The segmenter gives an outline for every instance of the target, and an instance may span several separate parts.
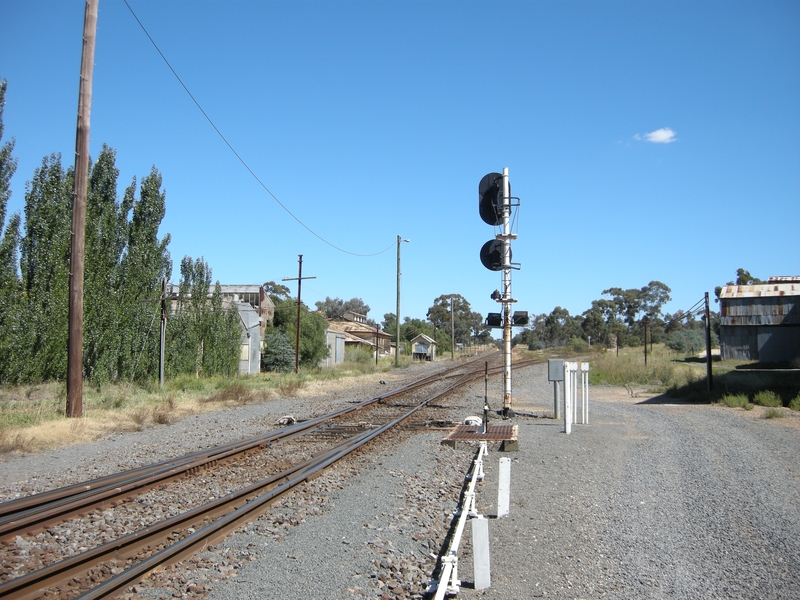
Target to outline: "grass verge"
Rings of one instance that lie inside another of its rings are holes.
[[[347,361],[337,366],[326,368],[301,369],[300,373],[262,373],[246,377],[225,378],[221,377],[201,378],[185,375],[168,380],[162,390],[155,381],[138,384],[117,383],[100,386],[83,385],[83,417],[79,419],[65,419],[66,385],[58,382],[24,386],[0,386],[0,454],[15,452],[39,452],[72,444],[97,440],[116,432],[137,431],[150,427],[170,425],[185,416],[214,410],[268,401],[272,398],[301,396],[315,382],[326,382],[390,371],[394,368],[394,360],[382,359],[377,366],[373,360]],[[410,358],[401,357],[400,368],[407,368],[411,363]]]

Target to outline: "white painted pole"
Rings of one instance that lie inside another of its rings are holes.
[[[589,363],[581,363],[582,387],[583,418],[583,423],[588,425],[589,421]]]
[[[554,419],[559,420],[560,416],[559,387],[559,381],[554,381]]]
[[[573,410],[572,421],[573,424],[577,424],[577,383],[576,364],[572,362],[571,366],[571,370],[570,374],[571,378],[572,394],[573,396],[571,405]]]
[[[511,460],[507,457],[500,458],[499,471],[498,502],[497,517],[500,518],[509,515],[510,499],[511,469]]]
[[[488,520],[482,517],[479,517],[471,520],[472,526],[473,564],[474,580],[474,590],[480,590],[487,589],[491,586],[490,563]]]
[[[565,434],[571,434],[571,423],[572,415],[571,398],[572,394],[571,387],[571,375],[569,367],[569,363],[565,361],[564,364],[564,412]]]

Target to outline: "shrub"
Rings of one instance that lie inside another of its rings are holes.
[[[545,348],[545,344],[540,341],[536,341],[528,344],[528,350],[533,351],[544,350]]]
[[[364,363],[370,363],[374,361],[374,355],[370,348],[366,347],[360,346],[354,349],[346,348],[345,353],[345,361],[349,362]]]
[[[780,418],[784,416],[780,410],[776,408],[771,408],[765,412],[762,417],[765,419]]]
[[[800,411],[800,394],[799,394],[789,402],[788,407],[792,410],[796,411]]]
[[[721,398],[720,403],[732,408],[744,408],[749,402],[747,395],[743,394],[726,394]]]
[[[571,337],[566,346],[568,351],[576,353],[588,352],[591,349],[587,341],[577,337]]]
[[[782,403],[781,398],[774,392],[770,390],[762,390],[755,394],[753,402],[758,405],[768,407],[781,407]]]
[[[295,352],[288,337],[278,329],[265,334],[264,339],[264,350],[262,354],[262,366],[266,371],[281,372],[288,372],[294,370],[295,358]]]

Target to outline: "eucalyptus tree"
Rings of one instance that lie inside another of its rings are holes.
[[[437,344],[446,340],[439,332],[445,332],[448,338],[442,347],[450,348],[451,329],[454,329],[454,338],[456,343],[469,343],[472,336],[477,335],[484,327],[480,313],[472,311],[469,302],[459,294],[444,294],[435,299],[433,305],[427,310],[427,316],[437,330]]]

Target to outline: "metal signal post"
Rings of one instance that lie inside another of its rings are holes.
[[[515,267],[512,263],[511,241],[518,237],[510,231],[511,211],[511,188],[508,175],[508,169],[504,168],[502,173],[489,173],[479,182],[479,213],[483,221],[489,225],[502,227],[502,232],[496,235],[494,240],[486,242],[480,252],[481,263],[489,270],[502,271],[502,292],[496,290],[490,297],[502,305],[502,313],[488,313],[486,323],[489,327],[503,327],[504,382],[503,399],[503,414],[507,417],[514,415],[512,408],[512,366],[511,347],[512,339],[511,330],[512,326],[522,326],[528,323],[527,312],[517,311],[511,314],[511,304],[517,301],[511,296],[511,269]]]
[[[511,343],[512,339],[511,332],[511,312],[510,307],[513,300],[511,296],[511,249],[510,242],[514,237],[510,231],[510,187],[508,175],[508,168],[503,168],[502,181],[502,191],[503,195],[502,204],[503,230],[502,238],[503,248],[503,293],[502,297],[503,315],[504,367],[504,379],[503,410],[504,416],[513,416],[512,405],[512,370]]]

